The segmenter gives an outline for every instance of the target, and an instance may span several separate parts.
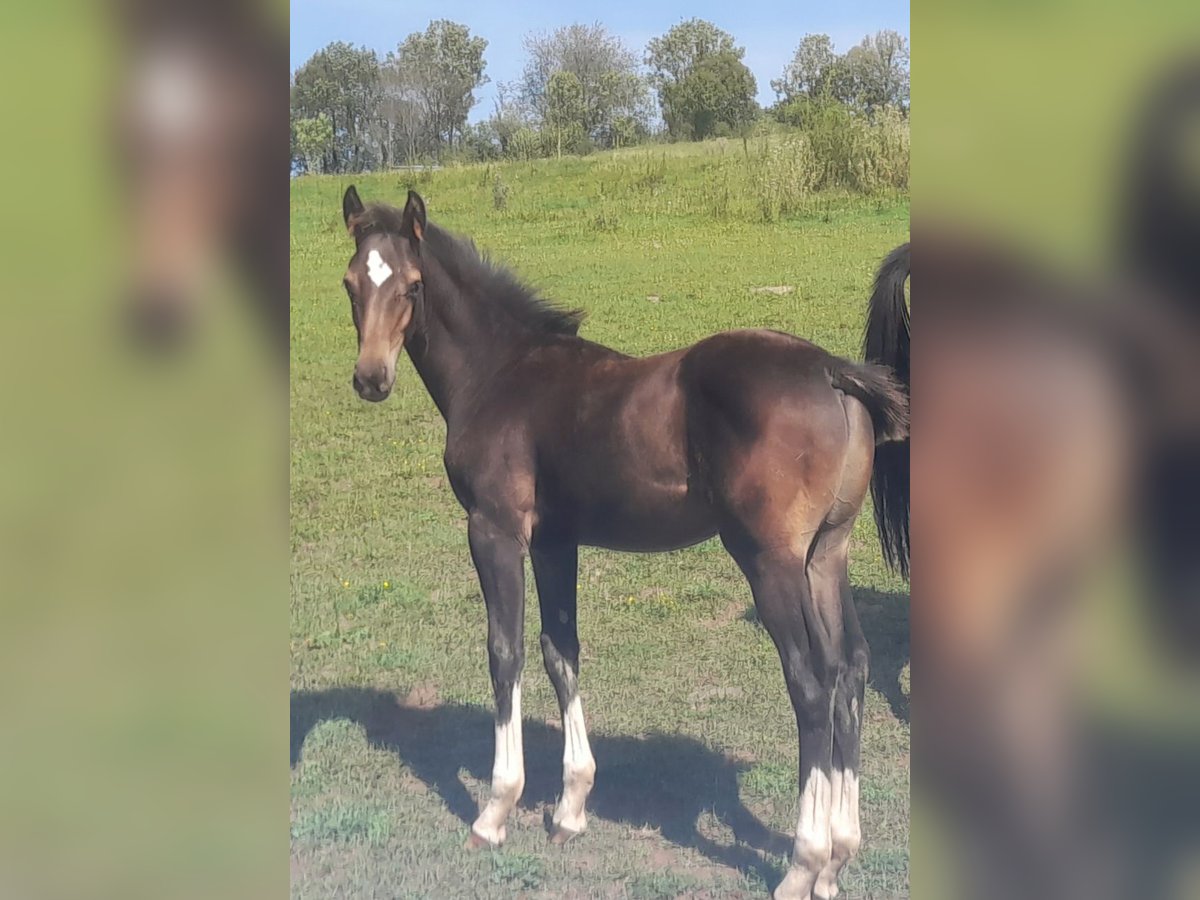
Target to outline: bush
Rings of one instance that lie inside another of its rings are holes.
[[[503,210],[507,208],[509,193],[509,186],[504,182],[499,173],[495,173],[492,188],[493,205],[496,210]]]
[[[498,135],[493,124],[489,122],[482,122],[475,125],[468,125],[464,130],[460,144],[460,152],[464,162],[486,162],[501,159],[501,149]]]
[[[801,134],[781,139],[761,138],[759,152],[752,162],[752,183],[761,219],[767,223],[793,215],[801,209],[805,199],[816,187],[821,174],[822,165],[815,155],[807,135]]]
[[[802,97],[785,104],[778,104],[772,111],[774,118],[782,123],[799,129],[808,141],[819,170],[814,189],[842,188],[868,193],[889,189],[906,189],[908,185],[909,155],[909,122],[901,112],[891,107],[881,107],[871,115],[855,112],[839,102]]]
[[[527,161],[544,156],[542,138],[540,134],[527,126],[523,126],[515,131],[510,138],[508,146],[508,153],[513,158]]]

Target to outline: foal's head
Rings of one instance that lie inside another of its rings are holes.
[[[353,185],[344,194],[343,209],[346,226],[355,240],[356,248],[344,278],[344,285],[350,298],[353,320],[357,331],[359,352],[352,383],[360,398],[375,402],[387,399],[395,380],[397,359],[422,291],[421,249],[426,227],[425,203],[416,192],[410,191],[405,208],[399,218],[375,208],[368,214]]]

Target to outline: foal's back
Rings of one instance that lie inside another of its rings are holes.
[[[782,515],[796,518],[798,508],[830,509],[851,454],[864,489],[870,470],[871,422],[863,406],[834,387],[837,372],[849,364],[806,341],[774,331],[733,331],[715,335],[687,348],[644,358],[628,357],[578,339],[564,338],[535,349],[493,389],[503,407],[523,401],[537,487],[537,520],[573,533],[580,542],[625,550],[666,550],[712,537],[729,515],[745,518],[770,495],[787,499]],[[862,498],[856,482],[851,512],[856,514]]]

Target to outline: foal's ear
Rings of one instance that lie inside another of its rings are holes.
[[[424,201],[417,192],[409,190],[406,205],[403,212],[402,232],[407,236],[417,241],[423,240],[426,226],[426,210]]]
[[[364,212],[364,206],[353,184],[346,191],[343,198],[343,213],[346,226],[348,230],[353,231],[351,224],[352,219]]]

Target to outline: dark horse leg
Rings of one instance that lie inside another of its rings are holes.
[[[790,868],[774,895],[777,900],[823,900],[836,894],[836,875],[859,845],[857,807],[859,730],[867,663],[866,647],[850,597],[847,569],[849,535],[869,485],[874,446],[872,426],[865,407],[850,398],[811,404],[803,418],[784,408],[763,422],[759,443],[718,456],[724,465],[717,483],[725,515],[720,536],[749,581],[760,618],[777,647],[798,727],[800,807]]]
[[[589,745],[581,701],[578,692],[579,654],[576,601],[577,547],[574,541],[546,530],[534,534],[531,553],[540,606],[542,631],[540,639],[545,667],[556,692],[562,717],[564,737],[563,773],[563,791],[553,816],[552,842],[562,843],[586,828],[585,803],[594,782],[595,762]]]
[[[832,608],[840,606],[843,626],[842,666],[833,701],[833,747],[831,831],[831,860],[821,874],[814,888],[814,898],[834,898],[838,893],[837,878],[841,870],[856,854],[861,843],[859,816],[859,786],[861,719],[869,667],[869,649],[853,602],[848,575],[848,552],[853,523],[853,519],[841,525],[825,529],[818,533],[807,569],[809,585],[817,608]]]
[[[522,542],[515,534],[516,529],[504,527],[491,518],[472,511],[468,526],[470,550],[480,581],[487,609],[489,666],[496,704],[494,766],[489,800],[472,827],[468,845],[475,846],[503,844],[506,834],[505,821],[521,796],[525,782],[521,714],[521,675],[524,663],[524,555]]]
[[[781,549],[749,548],[724,539],[749,581],[758,613],[779,653],[798,728],[800,805],[790,869],[775,893],[776,900],[809,900],[820,875],[830,864],[832,856],[831,832],[833,760],[833,735],[832,710],[839,674],[840,607],[829,622],[816,607],[805,573],[806,545]]]

